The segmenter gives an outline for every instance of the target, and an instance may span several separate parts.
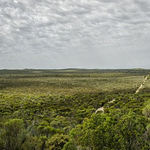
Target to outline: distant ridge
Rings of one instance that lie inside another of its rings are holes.
[[[144,68],[133,68],[133,70],[147,70]]]

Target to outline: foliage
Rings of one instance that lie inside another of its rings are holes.
[[[47,141],[47,146],[48,146],[50,150],[62,150],[64,145],[68,142],[69,137],[67,135],[59,134],[55,134],[54,136]]]
[[[63,150],[77,150],[77,148],[75,144],[72,142],[70,141],[68,142],[64,145]]]
[[[150,95],[148,86],[139,93],[140,94],[134,95],[135,91],[142,81],[149,70],[86,70],[82,69],[50,70],[25,70],[0,70],[0,150],[62,150],[87,150],[91,149],[96,150],[143,150],[150,150]],[[96,110],[102,107],[104,108],[104,112],[99,112],[95,114]]]
[[[146,141],[145,138],[147,120],[144,117],[132,112],[130,112],[126,114],[119,114],[120,117],[118,119],[118,113],[117,116],[112,116],[109,114],[104,114],[102,113],[94,115],[89,119],[86,119],[82,125],[79,125],[74,129],[70,133],[72,137],[76,143],[76,145],[96,150],[102,149],[101,150],[107,149],[124,150],[132,149],[133,150],[137,150],[146,149],[148,146],[149,141]]]
[[[19,119],[12,119],[8,120],[8,121],[4,123],[4,127],[2,131],[1,132],[1,138],[2,142],[0,143],[3,143],[3,148],[7,150],[19,150],[22,145],[24,142],[26,138],[26,136],[24,130],[24,125],[23,120]]]

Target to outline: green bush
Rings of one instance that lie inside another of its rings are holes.
[[[55,134],[54,136],[47,141],[46,147],[50,148],[48,149],[51,150],[62,150],[65,144],[69,141],[69,137],[67,135],[59,134]]]
[[[4,127],[1,134],[1,138],[3,142],[4,146],[3,144],[4,149],[9,150],[20,150],[22,146],[25,141],[26,137],[25,132],[24,124],[22,119],[12,119],[8,120],[8,121],[4,123]]]
[[[150,118],[150,104],[146,105],[143,109],[143,113],[146,117]]]
[[[64,145],[63,150],[77,150],[77,149],[76,145],[72,142],[68,141],[70,142],[68,142]]]

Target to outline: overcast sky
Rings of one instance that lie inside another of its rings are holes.
[[[14,68],[150,68],[150,0],[0,0],[0,69],[5,68],[13,69]]]

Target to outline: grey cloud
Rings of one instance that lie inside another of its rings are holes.
[[[150,63],[148,61],[148,56],[150,56],[148,50],[150,47],[149,43],[150,35],[150,2],[146,0],[121,0],[123,1],[115,0],[68,0],[1,0],[0,3],[0,68],[18,68],[37,67],[41,68],[82,67],[88,67],[111,68],[116,67],[120,68],[129,67],[140,67],[140,59],[145,57],[145,65],[142,61],[142,66],[150,67]],[[133,56],[134,58],[129,63],[126,59]]]
[[[144,0],[135,0],[135,2],[141,10],[141,11],[146,12],[150,12],[150,1]]]

